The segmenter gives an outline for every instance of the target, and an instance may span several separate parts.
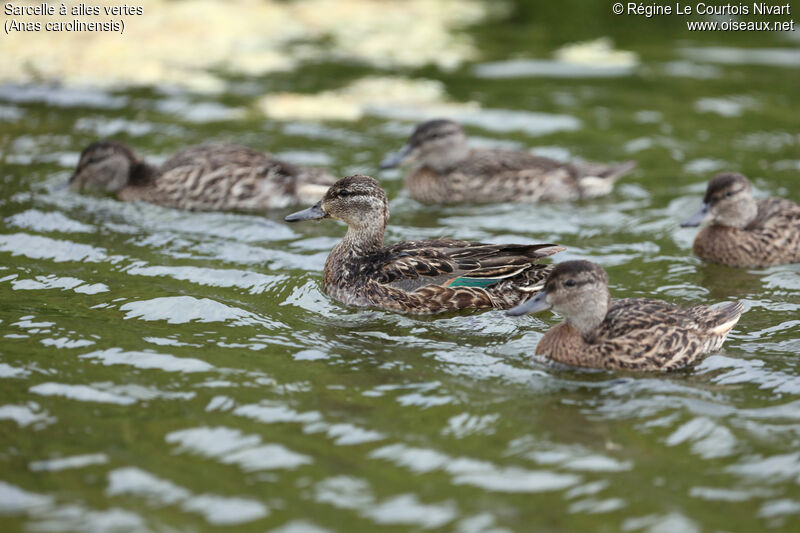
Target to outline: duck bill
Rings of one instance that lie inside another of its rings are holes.
[[[403,164],[410,154],[412,150],[411,145],[406,144],[397,152],[389,154],[382,161],[379,166],[380,169],[386,169],[395,168]]]
[[[322,201],[320,201],[312,207],[306,209],[289,215],[285,217],[285,222],[293,222],[311,220],[317,220],[326,218],[329,216],[322,208]]]
[[[687,220],[681,224],[681,227],[693,227],[698,226],[706,220],[709,215],[710,209],[708,203],[703,203],[699,211]]]
[[[510,316],[518,316],[530,313],[534,313],[546,310],[551,308],[551,306],[546,300],[547,294],[546,289],[542,289],[536,296],[517,306],[506,311],[506,314]]]

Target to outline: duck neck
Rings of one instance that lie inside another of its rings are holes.
[[[357,256],[363,256],[379,250],[383,247],[386,222],[384,221],[379,224],[365,224],[357,226],[349,226],[346,234],[341,242],[336,246],[341,250],[346,250]]]
[[[724,210],[715,217],[715,223],[722,225],[742,229],[748,226],[758,216],[758,206],[756,200],[750,195],[743,199],[733,208],[729,208]]]
[[[341,281],[348,277],[352,270],[348,265],[382,248],[384,240],[384,233],[386,224],[385,220],[379,223],[355,225],[349,225],[346,235],[332,250],[326,262],[326,279],[335,284],[337,280]]]
[[[610,297],[606,289],[604,295],[581,302],[580,307],[572,310],[567,316],[566,320],[574,329],[578,331],[586,343],[593,343],[595,339],[596,331],[605,318],[610,304]]]
[[[452,144],[447,150],[441,150],[429,155],[425,159],[425,165],[439,173],[445,173],[456,167],[466,160],[470,154],[470,149],[466,141]]]
[[[128,185],[133,186],[144,185],[153,181],[157,174],[158,173],[156,168],[143,160],[139,160],[132,163],[130,168]]]

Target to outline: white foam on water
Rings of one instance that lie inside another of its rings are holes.
[[[253,419],[263,423],[271,423],[294,422],[304,424],[314,423],[322,420],[321,414],[316,411],[309,411],[301,413],[284,405],[275,403],[264,403],[260,404],[249,404],[240,406],[233,410],[233,414]]]
[[[397,465],[408,469],[414,473],[425,473],[437,470],[445,471],[452,476],[453,483],[457,485],[470,485],[494,492],[517,492],[530,493],[562,490],[578,484],[581,480],[580,476],[573,474],[565,474],[544,470],[531,470],[519,467],[498,467],[488,462],[462,457],[454,458],[437,451],[426,449],[409,447],[403,444],[393,444],[371,451],[370,457],[388,460]]]
[[[103,391],[84,385],[72,385],[52,382],[48,382],[30,387],[29,392],[45,396],[56,396],[86,402],[107,403],[121,405],[132,405],[137,400],[128,396],[123,396]]]
[[[477,416],[466,412],[461,414],[450,417],[447,423],[447,427],[442,430],[442,435],[450,435],[459,438],[464,438],[473,435],[484,434],[486,435],[494,433],[494,426],[501,415],[496,414]]]
[[[600,500],[592,498],[576,501],[569,505],[568,512],[573,513],[578,513],[597,514],[613,512],[623,508],[627,506],[627,502],[620,498],[609,498]]]
[[[723,47],[686,47],[680,51],[686,56],[697,61],[702,61],[714,63],[736,65],[746,65],[746,64],[788,68],[800,66],[800,50],[793,48],[745,48]]]
[[[167,480],[164,480],[136,467],[122,467],[108,473],[108,486],[105,493],[110,496],[131,495],[142,497],[153,503],[160,505],[170,505],[185,500],[191,495],[190,491]]]
[[[687,442],[691,442],[691,451],[699,456],[707,459],[731,456],[736,452],[738,441],[731,431],[727,428],[706,417],[696,417],[676,429],[666,440],[667,446],[675,446]]]
[[[371,519],[376,523],[383,525],[412,525],[427,529],[440,528],[456,519],[459,513],[455,505],[451,502],[436,504],[425,504],[420,502],[415,494],[402,494],[387,499],[362,510],[361,515]]]
[[[266,505],[256,500],[234,497],[226,497],[210,494],[204,494],[191,497],[180,506],[183,510],[195,512],[202,515],[210,525],[235,525],[250,522],[268,516],[270,512]]]
[[[27,377],[30,373],[30,371],[26,369],[17,367],[13,367],[5,363],[0,363],[0,378],[20,378]]]
[[[736,464],[726,467],[725,471],[735,474],[747,479],[756,480],[769,484],[775,484],[787,481],[793,481],[800,484],[800,452],[780,454],[764,457],[759,455],[744,457]]]
[[[58,420],[54,417],[49,415],[48,411],[42,410],[36,402],[28,402],[28,405],[4,405],[0,406],[0,420],[13,420],[21,427],[25,427],[35,424],[37,428],[52,424]]]
[[[354,445],[383,440],[386,436],[379,432],[362,428],[348,423],[332,424],[327,431],[328,436],[334,438],[335,445]]]
[[[115,263],[123,258],[119,256],[109,256],[104,249],[64,240],[54,239],[23,233],[0,234],[0,251],[10,253],[14,256],[22,256],[32,259],[47,259],[57,262],[76,262],[97,263],[106,262]]]
[[[205,372],[213,370],[214,366],[199,359],[179,357],[147,351],[124,351],[120,348],[111,348],[111,349],[96,351],[79,356],[80,359],[86,359],[97,360],[106,366],[115,365],[125,365],[143,369],[158,369],[167,372],[180,372],[184,373]]]
[[[0,513],[5,514],[18,514],[36,511],[49,507],[53,502],[53,497],[30,492],[4,481],[0,481]]]
[[[18,278],[11,282],[12,286],[14,290],[43,290],[52,289],[73,290],[78,293],[89,294],[95,294],[109,291],[108,286],[102,283],[88,284],[84,281],[80,279],[72,277],[60,277],[53,275],[41,275],[33,279],[22,279]]]
[[[761,498],[769,496],[769,492],[762,489],[747,489],[696,486],[691,488],[689,493],[692,497],[710,501],[737,502],[747,501],[756,498]]]
[[[32,517],[31,531],[38,531],[54,533],[60,532],[71,533],[76,531],[94,533],[139,532],[145,532],[149,531],[144,519],[135,513],[124,509],[112,508],[101,510],[94,510],[79,504],[65,504],[38,512]]]
[[[153,506],[178,505],[185,511],[201,514],[211,525],[233,525],[253,521],[268,515],[269,511],[265,505],[254,500],[236,497],[227,497],[210,494],[195,495],[189,490],[170,481],[162,479],[136,467],[123,467],[109,473],[109,483],[105,493],[110,496],[137,496],[145,498]]]
[[[70,349],[90,346],[96,343],[95,342],[87,339],[70,339],[67,337],[61,337],[59,338],[46,338],[41,340],[41,343],[46,346],[53,346],[57,348],[65,348]]]
[[[29,209],[6,218],[6,223],[10,226],[41,232],[84,233],[93,233],[96,227],[73,220],[59,212],[44,212],[37,209]]]
[[[178,452],[193,452],[208,457],[217,459],[224,464],[234,464],[247,472],[281,469],[293,469],[313,462],[311,457],[294,452],[279,444],[262,444],[261,438],[257,435],[244,435],[238,430],[221,427],[213,428],[204,427],[171,432],[166,437],[166,442],[179,444]]]
[[[294,520],[276,528],[268,530],[268,533],[333,533],[333,531],[319,526],[309,521],[300,519],[301,520]]]
[[[97,454],[89,454],[43,460],[30,462],[28,466],[31,471],[59,471],[68,469],[81,468],[92,465],[106,464],[109,458],[102,452]]]
[[[289,276],[269,275],[240,270],[207,268],[190,266],[149,266],[139,263],[125,269],[127,274],[154,277],[170,277],[177,280],[186,281],[204,286],[240,288],[246,290],[251,294],[261,294],[285,281]]]
[[[473,68],[473,72],[476,77],[490,79],[528,78],[535,77],[574,78],[622,77],[633,72],[635,65],[600,65],[569,63],[564,61],[541,59],[514,59],[478,64]]]
[[[169,296],[131,302],[121,305],[120,310],[127,311],[125,319],[135,318],[147,321],[156,321],[163,320],[170,324],[182,324],[195,321],[204,323],[217,322],[232,322],[238,325],[248,325],[262,321],[254,314],[239,308],[229,306],[208,298],[196,298],[189,296]]]
[[[637,531],[646,530],[647,533],[673,533],[677,532],[686,533],[699,533],[702,531],[695,521],[676,511],[661,515],[652,514],[641,517],[629,518],[625,519],[622,523],[622,531]]]

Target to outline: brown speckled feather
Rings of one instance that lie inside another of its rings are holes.
[[[289,222],[334,217],[347,223],[348,229],[342,241],[333,248],[326,262],[323,275],[323,290],[332,297],[346,304],[364,307],[375,307],[399,312],[429,314],[468,308],[509,308],[527,299],[538,291],[551,266],[538,264],[540,259],[561,251],[564,247],[548,244],[520,245],[488,244],[449,239],[410,241],[384,246],[384,232],[390,213],[385,192],[374,178],[355,174],[338,180],[315,206],[286,217]]]
[[[528,298],[538,290],[550,270],[551,266],[538,264],[538,260],[563,249],[552,245],[496,245],[444,239],[428,241],[412,241],[395,244],[365,256],[356,256],[345,250],[334,249],[326,263],[323,288],[333,297],[347,304],[379,307],[401,312],[428,314],[468,308],[490,308],[507,309]],[[484,287],[452,287],[447,284],[462,276],[496,280]]]
[[[153,167],[140,162],[136,168],[148,170],[143,178],[131,179],[127,185],[118,192],[118,197],[125,201],[145,201],[156,204],[188,210],[232,210],[255,211],[283,207],[307,201],[310,190],[314,190],[311,198],[317,199],[335,180],[332,176],[318,169],[307,169],[276,160],[267,154],[242,146],[218,144],[191,146],[179,152],[158,167]],[[315,189],[307,186],[320,185]]]
[[[413,198],[424,203],[453,203],[468,202],[485,203],[510,201],[514,202],[567,201],[609,193],[614,180],[635,166],[630,162],[616,166],[607,165],[580,166],[535,156],[527,152],[491,149],[473,149],[465,160],[445,172],[438,172],[426,166],[419,167],[411,171],[406,179],[406,187]],[[604,181],[605,192],[597,193],[585,184],[590,183],[594,186]],[[595,180],[583,180],[593,176]]]
[[[686,309],[661,301],[642,299],[622,299],[612,301],[605,318],[589,339],[583,338],[567,321],[556,326],[545,334],[537,347],[536,353],[561,363],[578,366],[612,369],[641,370],[674,370],[691,364],[704,354],[719,349],[743,311],[743,304],[737,302],[714,308],[699,306]]]
[[[697,256],[710,261],[735,267],[756,268],[779,264],[800,262],[800,206],[790,200],[779,198],[770,198],[757,201],[758,213],[756,218],[742,229],[714,224],[704,228],[698,233],[694,241],[693,250]]]

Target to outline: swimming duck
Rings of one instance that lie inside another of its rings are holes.
[[[488,244],[448,239],[410,241],[384,246],[384,235],[389,213],[386,194],[375,179],[362,175],[352,175],[337,181],[316,205],[285,217],[286,222],[332,218],[345,222],[348,226],[346,235],[332,250],[324,266],[323,290],[334,299],[349,305],[380,308],[397,312],[427,314],[470,308],[510,308],[536,294],[552,266],[537,263],[540,259],[565,249],[553,244],[518,245]]]
[[[566,163],[520,151],[497,149],[469,148],[463,127],[450,120],[438,119],[425,122],[418,125],[403,148],[398,152],[387,156],[379,166],[384,169],[412,163],[418,164],[405,178],[405,185],[414,199],[428,204],[472,202],[478,203],[513,202],[565,201],[596,197],[610,193],[616,180],[636,166],[634,160],[612,165],[592,163]]]
[[[710,180],[700,210],[680,226],[697,226],[709,219],[712,224],[700,230],[694,241],[693,252],[702,259],[734,267],[755,268],[779,264],[800,262],[800,205],[782,198],[753,199],[750,182],[745,176],[735,173],[721,173]]]
[[[728,303],[715,308],[699,305],[684,309],[663,301],[633,298],[610,300],[607,274],[598,264],[581,260],[557,264],[549,275],[543,290],[530,300],[508,311],[510,316],[552,309],[564,317],[564,321],[547,331],[538,344],[536,353],[556,362],[574,366],[649,371],[665,371],[677,369],[695,362],[702,354],[719,349],[744,310],[742,302]]]
[[[115,193],[122,201],[144,201],[165,206],[191,210],[232,210],[255,211],[313,202],[336,180],[322,169],[298,167],[273,158],[269,155],[243,146],[220,144],[192,146],[182,150],[159,166],[151,165],[135,154],[131,148],[120,142],[105,140],[92,143],[82,152],[75,172],[69,180],[70,189]]]

